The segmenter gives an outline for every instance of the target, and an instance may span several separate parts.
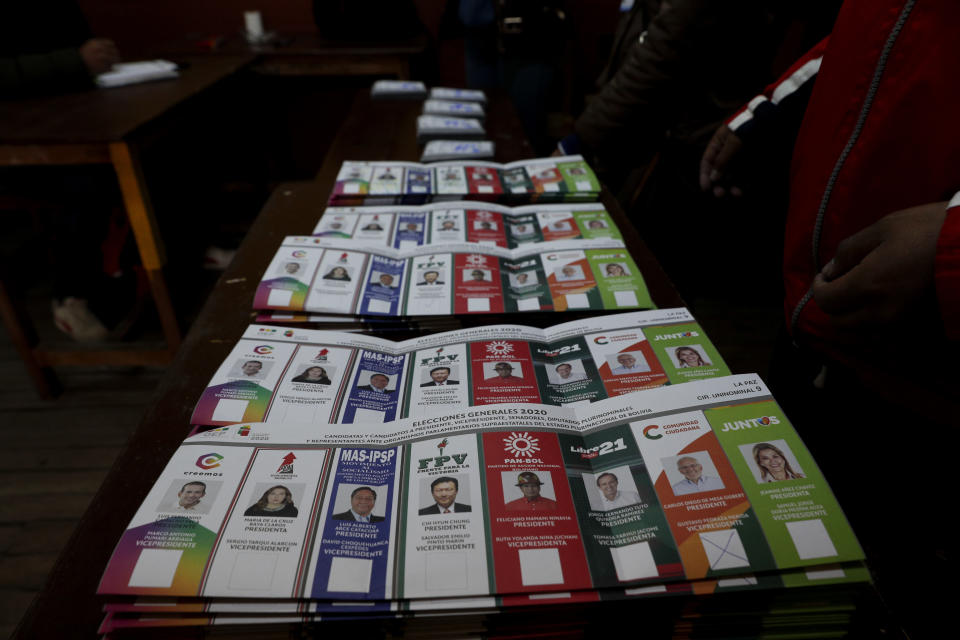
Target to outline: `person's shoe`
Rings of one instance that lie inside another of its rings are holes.
[[[225,249],[212,245],[206,249],[204,257],[203,268],[208,270],[225,271],[231,263],[237,250]]]
[[[86,300],[72,297],[68,297],[59,302],[54,299],[52,306],[54,322],[58,329],[78,342],[99,342],[105,340],[109,332],[102,322],[89,310]]]

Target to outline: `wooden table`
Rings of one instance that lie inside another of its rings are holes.
[[[162,49],[173,55],[220,54],[228,55],[253,54],[259,56],[251,70],[262,74],[280,76],[393,76],[402,80],[411,79],[411,60],[427,51],[428,40],[426,35],[392,41],[357,41],[325,39],[315,32],[279,33],[274,43],[250,44],[239,35],[229,35],[215,43],[182,41],[171,43]]]
[[[157,390],[156,399],[112,468],[52,570],[45,587],[26,613],[13,637],[26,638],[91,637],[102,619],[100,599],[94,595],[102,572],[117,541],[169,459],[187,433],[193,406],[210,379],[253,318],[252,301],[257,284],[285,235],[309,235],[324,208],[340,164],[344,159],[374,159],[416,160],[419,156],[414,129],[404,126],[420,107],[419,103],[371,103],[359,95],[354,110],[328,154],[318,181],[283,184],[274,192],[250,230],[230,267],[221,277]],[[656,302],[661,308],[684,304],[609,193],[604,193],[603,202],[622,232]],[[510,104],[501,96],[490,112],[498,115],[489,121],[492,135],[530,153]],[[530,314],[524,317],[525,322],[539,315],[545,326],[573,317],[557,318],[555,314]],[[163,629],[163,637],[195,637],[195,631]],[[380,133],[354,138],[359,128]],[[474,316],[484,325],[496,320],[493,316]],[[383,113],[393,113],[397,118],[383,118]]]
[[[138,148],[158,133],[157,129],[176,107],[195,97],[251,62],[251,55],[188,57],[180,78],[105,90],[94,90],[56,96],[0,102],[0,166],[111,164],[115,171],[130,224],[160,318],[166,345],[165,349],[49,351],[38,347],[35,331],[23,312],[15,306],[5,287],[0,282],[0,313],[40,395],[47,398],[54,394],[56,383],[51,366],[92,363],[117,365],[170,363],[181,342],[181,334],[162,270],[166,259],[141,167]]]

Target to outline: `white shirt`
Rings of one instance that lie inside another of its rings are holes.
[[[641,501],[639,494],[633,491],[618,491],[614,499],[608,500],[605,494],[601,494],[601,507],[604,511],[640,503]]]
[[[693,482],[686,478],[672,486],[675,495],[683,495],[700,492],[706,492],[725,488],[720,479],[704,475],[701,475],[697,482]]]

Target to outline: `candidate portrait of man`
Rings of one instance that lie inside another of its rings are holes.
[[[206,494],[206,483],[199,481],[185,483],[177,494],[177,504],[174,508],[175,511],[193,511],[197,510]]]
[[[375,373],[369,376],[368,385],[360,385],[356,389],[368,391],[375,393],[392,394],[394,391],[387,388],[390,382],[389,376],[379,373]]]
[[[539,478],[537,474],[532,472],[522,472],[517,477],[517,482],[515,486],[519,489],[522,496],[506,503],[504,508],[515,511],[534,511],[555,510],[557,506],[556,501],[541,495],[541,488],[544,484]]]
[[[417,286],[444,285],[444,281],[439,280],[440,275],[439,271],[433,270],[424,272],[422,276],[423,280],[417,283]]]
[[[263,367],[262,361],[252,360],[250,361],[246,361],[241,365],[240,370],[243,375],[247,377],[255,377],[259,376]]]
[[[431,369],[429,373],[431,380],[420,385],[423,388],[451,385],[458,385],[460,381],[450,378],[451,368],[447,366],[439,366]]]
[[[723,482],[717,477],[711,476],[704,473],[703,466],[698,458],[691,455],[685,455],[676,460],[677,469],[684,479],[672,485],[673,492],[678,496],[695,493],[725,489]],[[708,457],[706,453],[698,453],[702,457]]]
[[[459,482],[457,478],[452,476],[442,476],[433,480],[430,485],[430,489],[433,500],[433,504],[418,510],[418,514],[422,516],[427,515],[435,515],[467,512],[471,512],[471,506],[457,501],[459,489]]]
[[[551,381],[555,384],[563,384],[587,380],[587,376],[580,372],[574,370],[572,363],[560,363],[554,367],[555,378]]]
[[[639,495],[636,491],[619,489],[619,478],[613,472],[606,472],[596,476],[596,484],[600,494],[600,503],[601,509],[605,511],[617,508],[638,504],[641,500]]]
[[[638,354],[627,352],[616,354],[615,360],[618,366],[612,366],[611,371],[613,375],[623,375],[649,372],[650,368],[643,356],[637,357]]]
[[[373,488],[366,486],[356,487],[351,493],[350,500],[350,509],[344,512],[332,515],[332,519],[337,520],[375,523],[384,521],[384,517],[372,514],[376,503],[377,493]]]

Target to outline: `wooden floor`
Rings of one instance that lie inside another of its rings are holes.
[[[48,571],[128,437],[139,421],[163,372],[161,368],[136,368],[114,369],[95,367],[63,369],[61,377],[66,391],[52,403],[38,399],[4,331],[0,330],[0,510],[0,637],[8,637],[35,593],[42,587]]]

